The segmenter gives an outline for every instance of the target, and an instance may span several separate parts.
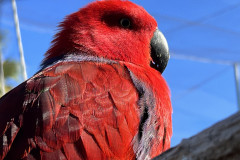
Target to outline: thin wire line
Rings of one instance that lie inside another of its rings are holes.
[[[230,67],[228,66],[226,67],[222,70],[212,75],[200,82],[198,84],[194,85],[181,93],[175,96],[175,98],[173,98],[173,101],[176,101],[182,98],[196,90],[204,85],[209,82],[218,77],[224,73],[225,73],[225,71],[232,68],[232,66]]]
[[[1,95],[4,95],[6,93],[5,88],[5,81],[4,75],[3,62],[2,53],[1,49],[2,51],[1,45],[1,41],[0,44],[0,74],[1,88]]]
[[[171,58],[173,58],[183,60],[198,61],[196,62],[209,63],[217,64],[228,65],[232,65],[236,63],[237,64],[239,64],[240,62],[235,62],[224,60],[213,60],[208,58],[204,58],[193,56],[186,55],[180,54],[171,53],[170,56],[171,54]]]
[[[240,32],[235,31],[220,27],[208,24],[201,23],[194,21],[187,20],[182,18],[175,17],[166,15],[162,15],[157,13],[152,13],[152,16],[153,14],[155,18],[159,18],[166,19],[168,20],[177,22],[187,24],[187,25],[191,24],[196,26],[203,27],[208,29],[215,30],[217,31],[226,33],[231,35],[240,37]],[[169,31],[167,30],[165,31],[163,32],[165,33]]]
[[[24,80],[27,80],[27,75],[26,66],[25,62],[23,49],[21,36],[19,22],[17,11],[17,8],[15,0],[12,0],[12,6],[14,18],[15,25],[16,31],[18,42],[20,57],[22,72]]]
[[[221,15],[227,12],[239,7],[240,5],[240,3],[236,3],[236,4],[228,6],[228,7],[221,9],[215,12],[204,16],[199,18],[192,22],[177,26],[177,27],[170,29],[165,31],[165,33],[172,33],[176,31],[178,31],[184,28],[192,26],[197,24],[202,23],[205,21],[209,20],[213,18]]]
[[[234,74],[235,82],[236,86],[235,84],[236,88],[236,94],[237,98],[238,110],[240,110],[240,92],[239,88],[240,90],[239,85],[239,75],[238,64],[235,64],[233,65],[234,69]]]
[[[0,86],[1,95],[4,95],[6,91],[5,90],[5,79],[4,75],[3,60],[2,48],[3,42],[2,44],[2,39],[0,36],[0,80],[1,88]],[[0,21],[1,19],[1,12],[2,10],[1,5],[0,7]],[[0,0],[0,5],[3,3],[3,0]],[[2,34],[1,31],[0,29],[0,34]]]

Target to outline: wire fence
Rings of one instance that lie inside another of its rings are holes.
[[[165,19],[172,21],[178,22],[182,24],[167,30],[165,30],[165,34],[172,34],[186,28],[189,28],[194,26],[198,26],[202,28],[206,28],[211,30],[215,30],[223,33],[231,35],[231,36],[240,37],[240,32],[235,31],[221,27],[203,23],[224,14],[237,8],[240,7],[240,3],[235,3],[237,4],[230,5],[224,8],[218,10],[209,14],[203,16],[195,20],[190,21],[185,19],[172,16],[157,14],[159,13],[152,13],[156,19],[160,18]],[[227,65],[234,66],[235,72],[236,86],[238,101],[240,103],[239,87],[238,66],[240,62],[239,61],[219,60],[215,60],[213,59],[200,57],[192,55],[181,54],[173,52],[171,54],[172,59],[173,58],[185,60],[196,61],[206,63],[210,63]],[[17,6],[15,0],[12,0],[12,5],[14,18],[16,29],[16,37],[17,37],[20,56],[22,72],[22,77],[23,75],[25,81],[27,78],[26,66],[24,56],[20,30],[17,10]],[[221,70],[221,73],[217,73],[212,75],[201,82],[189,88],[183,93],[178,97],[188,94],[195,90],[199,88],[203,85],[207,83],[218,76],[223,73]],[[26,26],[36,28],[40,30],[41,30],[43,26],[45,26],[45,30],[49,30],[53,28],[49,27],[51,28],[46,27],[47,25],[42,24],[41,28],[37,25],[31,24],[30,20]],[[1,64],[0,66],[1,84],[4,84],[3,70],[1,73]],[[5,2],[7,1],[0,0],[0,2]],[[1,49],[0,47],[0,51],[1,53]],[[1,56],[0,59],[2,58]]]

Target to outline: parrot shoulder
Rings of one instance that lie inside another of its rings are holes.
[[[28,156],[32,156],[36,158],[37,156],[54,158],[60,155],[68,159],[74,158],[85,159],[83,158],[95,159],[100,157],[107,158],[103,156],[114,157],[125,157],[134,156],[134,152],[131,146],[132,140],[138,130],[140,118],[139,117],[140,113],[138,105],[138,92],[133,83],[127,69],[123,66],[119,64],[111,64],[91,62],[66,62],[59,63],[44,69],[28,80],[17,87],[1,99],[0,104],[1,115],[0,140],[7,142],[0,143],[1,152],[0,156],[4,157],[7,153],[8,158],[12,158]],[[15,134],[7,134],[12,131]],[[6,114],[4,118],[1,117]],[[5,146],[1,144],[8,144]]]

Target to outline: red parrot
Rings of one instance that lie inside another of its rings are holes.
[[[166,67],[169,57],[168,47],[164,36],[157,28],[157,22],[141,7],[129,1],[121,0],[103,0],[91,3],[77,12],[70,15],[60,24],[60,31],[56,35],[51,47],[46,53],[39,72],[9,92],[0,99],[0,159],[20,159],[81,160],[85,159],[94,160],[101,159],[136,160],[151,159],[170,147],[170,140],[172,133],[171,116],[172,112],[169,89],[161,74]]]

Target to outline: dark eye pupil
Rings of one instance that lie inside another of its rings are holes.
[[[131,24],[129,19],[124,18],[120,20],[120,23],[122,27],[126,28],[130,27]]]

